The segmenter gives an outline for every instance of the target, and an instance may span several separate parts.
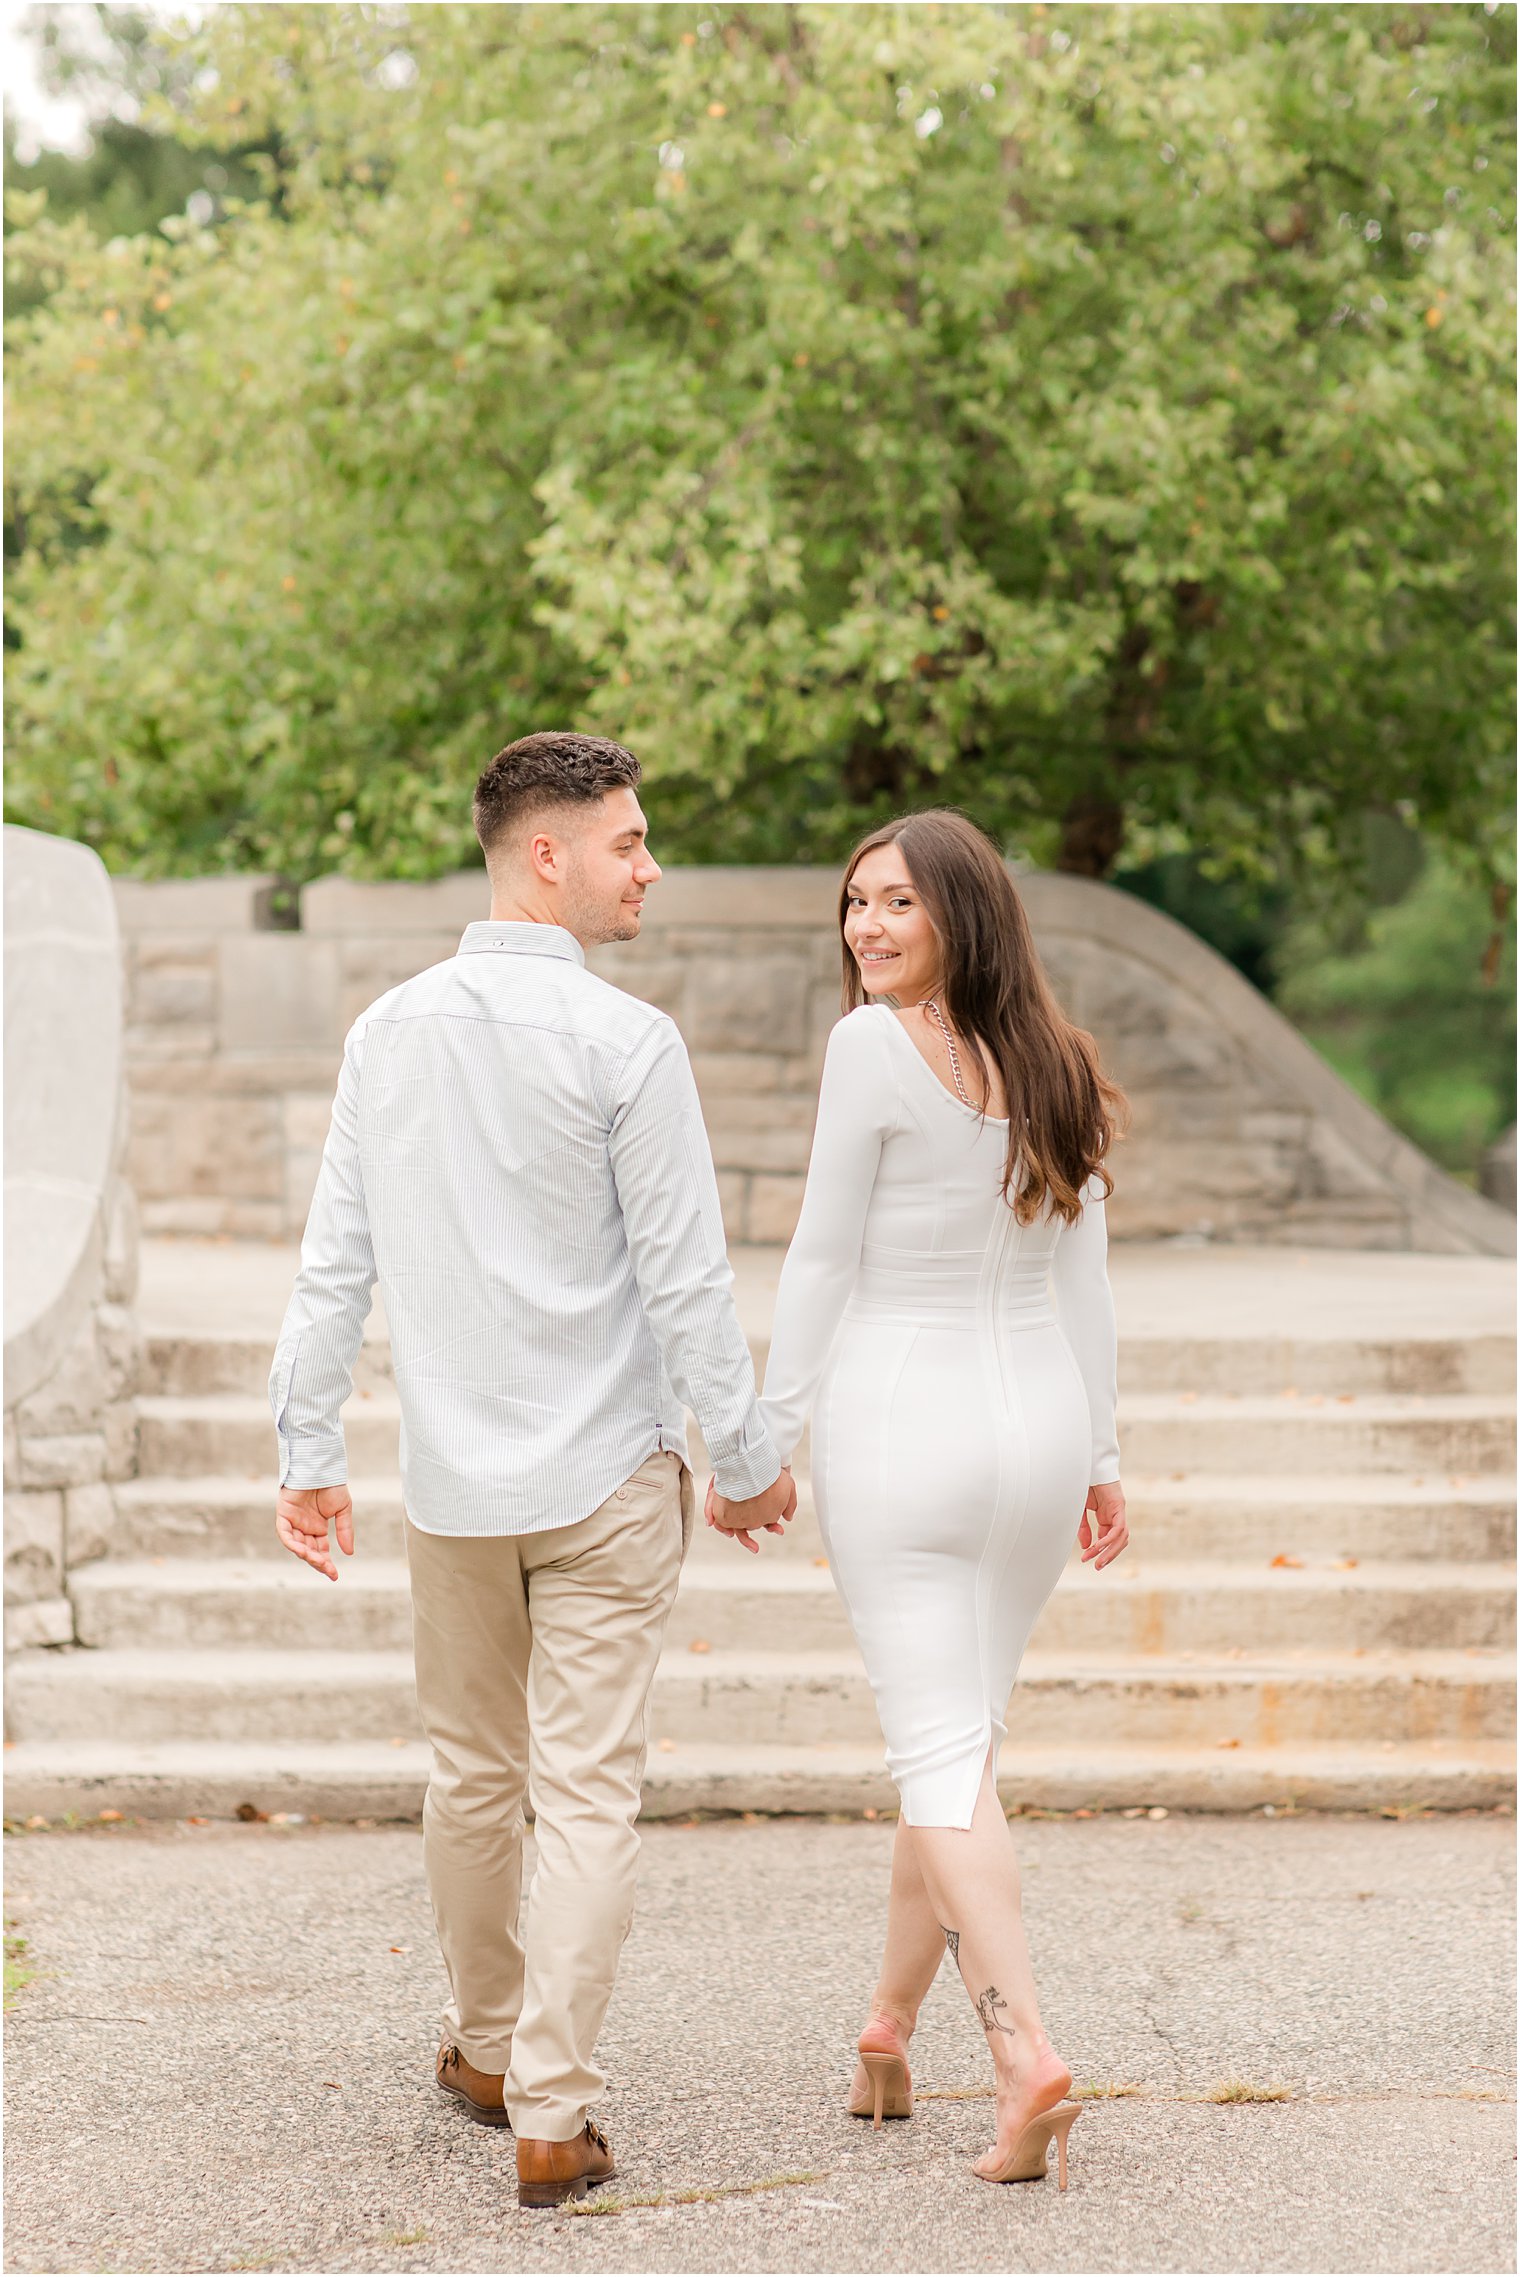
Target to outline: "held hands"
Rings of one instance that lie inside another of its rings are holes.
[[[279,1540],[292,1554],[336,1582],[339,1572],[330,1554],[328,1535],[329,1521],[333,1524],[337,1545],[347,1557],[355,1552],[352,1502],[347,1484],[302,1490],[281,1487],[278,1497],[275,1523]]]
[[[790,1470],[784,1467],[771,1487],[751,1498],[729,1501],[717,1493],[715,1479],[709,1480],[705,1503],[706,1523],[713,1529],[728,1535],[750,1552],[758,1554],[761,1545],[753,1538],[753,1530],[763,1529],[778,1535],[784,1534],[784,1522],[794,1517],[797,1505],[796,1489]]]
[[[1078,1530],[1083,1562],[1093,1562],[1099,1570],[1114,1560],[1128,1544],[1125,1496],[1121,1485],[1117,1482],[1090,1486]]]

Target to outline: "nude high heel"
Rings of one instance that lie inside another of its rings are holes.
[[[1072,2122],[1081,2114],[1082,2104],[1064,2101],[1031,2119],[1022,2130],[1001,2166],[991,2174],[978,2173],[978,2178],[996,2184],[1046,2178],[1049,2143],[1054,2136],[1057,2147],[1058,2188],[1064,2192],[1067,2187],[1067,2141]]]
[[[910,2070],[900,2042],[889,2023],[879,2022],[868,2025],[857,2044],[859,2062],[866,2075],[866,2093],[852,2093],[848,2108],[851,2116],[872,2118],[873,2130],[880,2130],[884,2119],[904,2119],[912,2116],[913,2100]]]

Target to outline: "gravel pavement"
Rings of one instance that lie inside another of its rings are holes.
[[[1512,1819],[1235,1819],[1019,1821],[1028,1920],[1051,2033],[1085,2084],[1140,2090],[1092,2098],[1072,2137],[1072,2183],[987,2188],[968,2169],[989,2137],[988,2056],[958,1984],[942,1971],[915,2043],[918,2116],[879,2135],[843,2114],[851,2045],[873,1977],[891,1835],[886,1825],[793,1821],[648,1827],[639,1910],[602,2046],[619,2179],[573,2215],[518,2211],[510,2136],[470,2124],[430,2081],[442,1984],[415,1830],[183,1824],[22,1833],[8,1843],[5,1911],[38,1974],[20,1993],[7,2027],[6,2266],[22,2271],[1496,2271],[1513,2269]],[[1289,2101],[1223,2105],[1204,2098],[1225,2079],[1291,2089]],[[687,2203],[637,2204],[687,2191],[725,2193]]]

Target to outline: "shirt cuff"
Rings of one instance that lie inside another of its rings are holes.
[[[718,1492],[727,1501],[747,1500],[763,1492],[775,1483],[781,1473],[782,1465],[769,1432],[757,1419],[755,1429],[738,1451],[721,1459],[713,1452],[713,1468]]]
[[[340,1430],[302,1438],[295,1443],[278,1433],[279,1463],[279,1484],[301,1491],[347,1483],[346,1445]]]

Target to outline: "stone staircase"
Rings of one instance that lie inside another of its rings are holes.
[[[1492,1260],[1139,1246],[1114,1252],[1121,1325],[1121,1432],[1134,1547],[1101,1577],[1072,1563],[1040,1624],[1015,1697],[1000,1775],[1006,1799],[1057,1808],[1104,1805],[1397,1807],[1489,1805],[1513,1794],[1514,1348],[1507,1267]],[[77,1644],[18,1655],[10,1667],[7,1811],[219,1815],[244,1804],[329,1817],[415,1815],[427,1774],[412,1692],[394,1393],[382,1325],[365,1347],[347,1420],[360,1550],[336,1588],[286,1558],[272,1534],[272,1434],[262,1387],[294,1256],[248,1244],[148,1244],[143,1281],[149,1379],[140,1406],[140,1477],[119,1489],[115,1555],[71,1573]],[[891,1805],[873,1702],[825,1567],[804,1480],[798,1521],[756,1560],[698,1528],[655,1688],[646,1809],[832,1810]],[[762,1367],[776,1257],[755,1251],[739,1261],[741,1306]]]

